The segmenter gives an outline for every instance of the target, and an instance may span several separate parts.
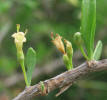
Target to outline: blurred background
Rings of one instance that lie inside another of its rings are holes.
[[[60,34],[63,37],[67,39],[72,42],[74,50],[74,54],[73,61],[75,67],[84,62],[85,60],[73,42],[73,41],[72,37],[75,32],[79,31],[81,22],[81,0],[0,0],[0,100],[10,100],[21,92],[25,87],[25,83],[23,77],[21,68],[18,62],[17,61],[16,52],[16,48],[14,44],[13,39],[11,36],[15,31],[16,33],[16,24],[20,24],[21,26],[21,31],[25,31],[26,27],[28,30],[28,32],[26,36],[27,37],[27,41],[24,45],[24,51],[26,55],[27,48],[32,47],[36,50],[37,54],[37,64],[34,71],[33,76],[32,85],[33,85],[39,82],[55,76],[65,71],[66,71],[66,69],[63,63],[62,59],[62,55],[55,47],[52,43],[51,41],[50,34],[52,32]],[[58,97],[56,99],[55,94],[59,91],[58,89],[52,92],[47,96],[42,97],[34,98],[34,100],[85,100],[107,100],[107,71],[104,71],[100,72],[92,73],[83,78],[83,80],[80,80],[74,84],[65,92]],[[96,28],[95,45],[98,40],[102,40],[103,44],[103,50],[102,54],[101,59],[107,58],[107,23],[107,0],[97,0],[97,24]]]

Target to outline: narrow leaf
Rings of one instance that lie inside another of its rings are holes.
[[[87,53],[88,57],[90,58],[88,59],[92,59],[94,46],[94,38],[95,34],[96,22],[96,0],[82,0],[82,15],[81,30],[82,38],[83,38]]]
[[[103,46],[101,41],[99,40],[96,46],[93,56],[94,60],[99,60],[100,57],[102,52],[102,46]]]
[[[29,86],[31,85],[32,74],[36,63],[36,53],[33,48],[30,47],[27,52],[26,60],[27,70],[27,78]]]

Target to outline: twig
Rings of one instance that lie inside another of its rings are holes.
[[[41,89],[41,84],[39,83],[33,86],[31,86],[27,88],[16,97],[12,100],[31,100],[32,97],[37,96],[41,96],[46,95],[52,91],[58,88],[62,88],[71,84],[82,77],[83,76],[84,76],[90,73],[90,72],[94,72],[103,70],[107,70],[107,59],[103,59],[105,60],[97,61],[93,61],[86,63],[88,62],[86,62],[79,66],[73,69],[74,70],[67,71],[57,76],[47,80],[43,81],[44,87],[45,85],[43,92]]]

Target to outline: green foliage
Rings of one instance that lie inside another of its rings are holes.
[[[82,17],[81,28],[81,32],[84,42],[86,48],[87,54],[90,60],[91,60],[93,56],[94,42],[95,29],[96,25],[96,0],[82,0]]]
[[[26,59],[27,73],[27,78],[29,86],[31,85],[32,73],[35,67],[36,61],[36,53],[34,49],[30,47],[27,52],[26,58],[24,59]]]
[[[99,60],[100,56],[101,56],[102,48],[103,45],[101,41],[99,40],[94,51],[93,57],[95,60]]]

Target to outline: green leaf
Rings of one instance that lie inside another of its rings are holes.
[[[34,49],[30,47],[27,52],[26,60],[27,70],[27,78],[29,86],[31,85],[32,74],[36,63],[36,53]]]
[[[96,22],[96,0],[82,0],[82,15],[81,30],[82,38],[83,38],[87,53],[88,56],[90,60],[91,60],[93,56],[94,46],[94,38],[95,34]]]
[[[100,56],[101,56],[102,50],[103,45],[101,41],[99,40],[94,51],[94,52],[93,56],[94,60],[99,60]]]

